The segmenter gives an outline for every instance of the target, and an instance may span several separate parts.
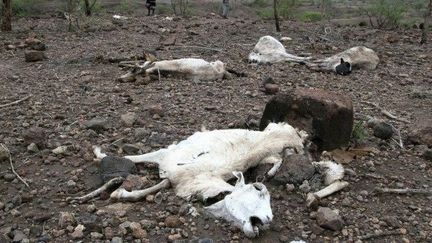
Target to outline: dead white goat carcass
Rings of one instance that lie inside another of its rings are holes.
[[[305,61],[310,59],[310,57],[303,57],[297,56],[287,53],[285,47],[278,40],[271,36],[264,36],[261,37],[251,53],[250,53],[248,58],[250,62],[257,63],[267,63],[290,62],[297,62],[302,63]]]
[[[218,60],[213,62],[209,62],[202,59],[192,58],[183,58],[179,59],[158,61],[153,62],[149,60],[142,65],[137,65],[133,67],[134,69],[121,77],[120,76],[120,80],[127,81],[133,79],[138,75],[143,73],[148,76],[149,75],[153,75],[159,78],[162,76],[169,76],[178,77],[196,80],[206,81],[210,81],[223,79],[227,72],[224,63]]]
[[[303,143],[307,136],[305,132],[299,131],[287,124],[282,123],[278,124],[270,123],[264,131],[253,131],[242,129],[219,130],[198,132],[177,144],[171,145],[164,149],[141,155],[124,157],[136,163],[151,162],[159,164],[159,174],[163,181],[150,188],[129,192],[122,188],[117,189],[111,194],[111,198],[123,200],[135,201],[164,188],[173,187],[177,196],[187,199],[194,197],[203,199],[212,198],[225,193],[229,193],[223,200],[206,208],[211,213],[217,217],[221,217],[238,225],[248,237],[255,237],[259,234],[258,224],[268,225],[273,218],[270,202],[270,196],[265,184],[259,183],[245,184],[242,172],[261,163],[269,163],[274,165],[269,172],[269,176],[274,175],[281,164],[284,151],[288,149],[294,151],[303,152]],[[107,154],[101,153],[100,148],[96,147],[94,151],[98,158],[104,158]],[[89,196],[97,196],[94,192],[75,199],[79,201],[88,200]],[[237,176],[237,182],[234,186],[226,182]]]
[[[375,70],[379,62],[379,58],[377,54],[372,49],[362,46],[356,46],[327,58],[313,61],[314,62],[306,64],[313,69],[316,69],[321,71],[336,72],[337,74],[346,75],[351,73],[352,69],[357,69]]]

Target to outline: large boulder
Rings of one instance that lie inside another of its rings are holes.
[[[304,130],[310,134],[310,139],[317,145],[319,150],[331,150],[348,144],[351,134],[353,126],[353,108],[351,99],[343,95],[320,89],[314,89],[298,88],[286,94],[281,94],[274,97],[267,103],[260,123],[260,130],[264,130],[267,125],[271,122],[286,122],[295,127]]]

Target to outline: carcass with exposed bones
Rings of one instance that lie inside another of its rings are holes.
[[[362,46],[356,46],[339,53],[327,58],[313,61],[307,64],[307,66],[313,69],[330,72],[334,72],[341,75],[346,75],[351,73],[352,69],[357,69],[375,70],[379,62],[379,58],[375,51],[369,48]]]
[[[302,57],[293,55],[288,53],[282,43],[281,44],[278,40],[271,36],[262,36],[259,40],[250,54],[248,58],[250,62],[257,63],[267,63],[290,62],[295,62],[302,63],[311,58],[309,57]]]
[[[142,64],[136,63],[132,64],[129,62],[120,64],[127,67],[132,67],[132,70],[119,78],[120,81],[133,81],[139,75],[144,75],[148,76],[153,75],[159,78],[162,76],[172,76],[196,80],[206,81],[219,80],[223,78],[227,73],[224,63],[218,60],[211,62],[202,59],[194,58],[183,58],[179,59],[158,61],[148,60]]]
[[[274,176],[282,164],[284,155],[296,153],[303,153],[303,145],[307,136],[306,132],[300,131],[285,123],[271,123],[262,131],[253,131],[241,129],[218,130],[197,132],[179,143],[171,145],[164,149],[141,155],[125,156],[125,158],[137,163],[153,162],[158,164],[160,177],[163,181],[152,187],[142,190],[130,191],[120,188],[111,193],[111,198],[122,200],[136,201],[141,199],[147,195],[172,186],[177,196],[187,199],[198,197],[202,199],[212,198],[222,194],[228,193],[223,200],[209,206],[205,209],[215,216],[223,218],[239,226],[248,237],[256,237],[259,232],[258,224],[268,225],[273,218],[270,202],[270,195],[265,185],[259,182],[246,184],[243,176],[243,172],[260,164],[267,163],[274,165],[267,173],[268,177]],[[332,162],[328,161],[315,164],[325,169],[326,179],[325,181],[329,186],[318,192],[309,196],[310,202],[328,195],[344,188],[348,183],[341,181],[344,173],[343,167]],[[114,178],[100,188],[82,197],[74,198],[74,200],[84,202],[97,195],[114,183],[118,183],[119,178]],[[102,160],[109,157],[101,151],[100,147],[94,147],[94,154]],[[237,177],[237,183],[233,186],[226,181]]]

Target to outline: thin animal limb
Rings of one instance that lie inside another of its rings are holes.
[[[394,188],[378,188],[380,187],[376,188],[375,187],[374,191],[380,193],[387,193],[406,194],[432,194],[432,189],[416,189],[406,188],[402,189]]]
[[[31,97],[33,96],[31,95],[29,95],[25,97],[16,101],[1,105],[0,104],[0,108],[2,108],[18,104],[30,98]]]
[[[395,128],[394,126],[390,124],[390,125],[393,129],[393,130],[397,132],[399,138],[399,142],[395,140],[392,138],[393,141],[397,143],[395,144],[398,144],[401,149],[404,149],[404,147],[401,135],[400,130]]]
[[[306,200],[306,203],[307,207],[311,207],[317,204],[319,200],[332,194],[343,189],[344,188],[349,185],[349,183],[345,181],[336,181],[324,188],[317,192],[313,193],[308,193]]]
[[[77,202],[79,203],[83,203],[99,195],[103,192],[115,186],[117,186],[124,181],[124,178],[122,177],[118,177],[114,178],[105,183],[104,185],[97,189],[83,196],[79,197],[67,198],[66,201],[73,203]]]
[[[30,188],[29,184],[15,171],[13,163],[11,154],[9,150],[4,144],[0,143],[1,147],[7,152],[10,164],[11,169],[13,173],[20,181],[24,183],[27,188]]]
[[[167,149],[160,149],[160,150],[152,152],[145,154],[139,155],[135,155],[125,156],[124,158],[128,159],[134,162],[134,163],[138,163],[149,162],[158,163],[163,160],[163,159],[167,154]]]
[[[381,113],[385,116],[391,119],[399,121],[406,123],[410,123],[411,122],[405,119],[401,118],[400,118],[392,114],[388,111],[384,109],[377,104],[372,102],[364,101],[360,102],[374,107],[380,110]]]
[[[267,172],[267,176],[269,177],[273,177],[279,170],[282,164],[283,160],[281,159],[280,158],[277,162],[273,163],[273,167]]]
[[[165,179],[159,183],[158,184],[146,189],[140,190],[135,190],[131,192],[128,191],[123,188],[120,188],[114,191],[110,196],[110,198],[114,199],[130,201],[137,201],[143,198],[148,195],[170,187],[170,181],[167,179]]]

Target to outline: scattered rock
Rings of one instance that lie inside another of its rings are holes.
[[[31,144],[27,146],[27,151],[35,153],[39,152],[39,149],[35,143],[31,143]]]
[[[97,209],[95,205],[93,204],[91,204],[87,206],[87,212],[92,213],[96,211]]]
[[[136,114],[132,112],[128,112],[128,113],[121,115],[121,120],[123,123],[125,125],[130,127],[131,125],[132,127],[135,122],[136,122],[137,118]]]
[[[414,144],[422,144],[426,145],[430,148],[432,148],[432,122],[430,121],[424,121],[423,123],[415,124],[414,123],[413,127],[409,133],[408,140],[409,141]]]
[[[340,215],[334,211],[329,208],[325,207],[320,207],[317,212],[317,224],[323,228],[328,229],[335,231],[339,231],[344,227],[344,223]]]
[[[134,131],[134,135],[135,139],[139,140],[144,139],[147,135],[147,130],[144,128],[136,128]]]
[[[39,149],[45,148],[46,146],[47,136],[45,131],[46,130],[40,127],[30,127],[30,128],[24,131],[22,135],[24,140],[24,142],[26,145],[30,145],[32,143],[36,144]]]
[[[98,232],[92,232],[90,233],[91,239],[102,239],[103,238],[103,234],[102,234]]]
[[[264,92],[267,94],[277,94],[275,93],[279,92],[279,85],[271,83],[266,83],[264,86]]]
[[[123,182],[121,187],[128,191],[139,190],[144,188],[148,183],[149,182],[146,177],[138,176],[139,175],[134,175],[130,174],[132,175],[128,175],[125,181]]]
[[[393,129],[391,125],[385,122],[378,122],[373,128],[373,135],[378,138],[386,140],[391,138],[393,135]]]
[[[60,146],[52,150],[53,153],[57,155],[65,154],[67,152],[68,148],[68,146]]]
[[[83,232],[85,228],[83,225],[79,224],[76,228],[75,226],[74,232],[73,232],[69,235],[73,238],[71,239],[80,239],[84,237],[84,233]]]
[[[116,204],[111,204],[104,207],[104,209],[105,211],[111,213],[109,214],[115,215],[119,217],[122,217],[127,214],[126,213],[132,206],[131,204],[127,203],[114,203]]]
[[[311,140],[318,145],[320,150],[331,150],[348,144],[353,126],[353,108],[351,99],[343,95],[320,89],[314,89],[298,88],[284,95],[277,95],[270,100],[266,105],[260,124],[260,130],[264,130],[270,122],[287,122],[293,126],[306,131],[312,135]]]
[[[0,162],[5,161],[9,161],[9,153],[7,149],[5,147],[1,146],[0,147]]]
[[[66,212],[60,212],[59,222],[59,226],[62,228],[66,228],[64,227],[71,225],[73,226],[76,225],[76,220],[72,213]]]
[[[16,177],[14,174],[10,173],[5,173],[3,176],[3,178],[4,180],[9,182],[13,181]]]
[[[432,149],[429,149],[427,150],[422,154],[423,158],[432,162]]]
[[[122,147],[123,152],[128,155],[134,155],[140,153],[140,147],[137,146],[133,144],[124,144]]]
[[[25,61],[28,62],[33,62],[42,61],[46,59],[48,59],[47,58],[44,52],[35,50],[26,50],[25,53]]]
[[[108,130],[110,126],[109,127],[109,123],[106,119],[94,118],[93,119],[86,121],[83,124],[86,129],[90,129],[96,131],[94,132],[100,133],[104,131],[104,130]]]
[[[181,234],[177,233],[178,234],[172,234],[168,236],[168,240],[171,241],[173,241],[178,240],[182,238]]]
[[[23,232],[19,230],[15,230],[14,232],[14,236],[12,242],[21,242],[25,239],[27,238],[25,234]]]
[[[175,215],[171,215],[167,217],[166,217],[164,222],[165,222],[166,227],[173,228],[178,228],[182,223],[179,218],[179,217]]]
[[[153,116],[154,115],[156,114],[160,116],[160,117],[164,116],[164,110],[162,106],[160,105],[153,105],[148,108],[149,114]]]
[[[128,175],[137,172],[137,169],[134,163],[130,160],[123,158],[115,157],[111,156],[107,156],[102,159],[99,170],[101,178],[102,179],[104,183],[116,177],[120,176],[126,179]]]
[[[132,222],[129,226],[132,232],[132,236],[137,239],[143,239],[147,237],[147,232],[141,227],[140,223],[134,222]]]
[[[113,237],[111,241],[111,243],[122,243],[122,241],[123,243],[122,238],[118,237]]]
[[[299,187],[299,188],[302,192],[307,193],[311,190],[311,188],[309,184],[308,180],[304,180],[302,184]]]

